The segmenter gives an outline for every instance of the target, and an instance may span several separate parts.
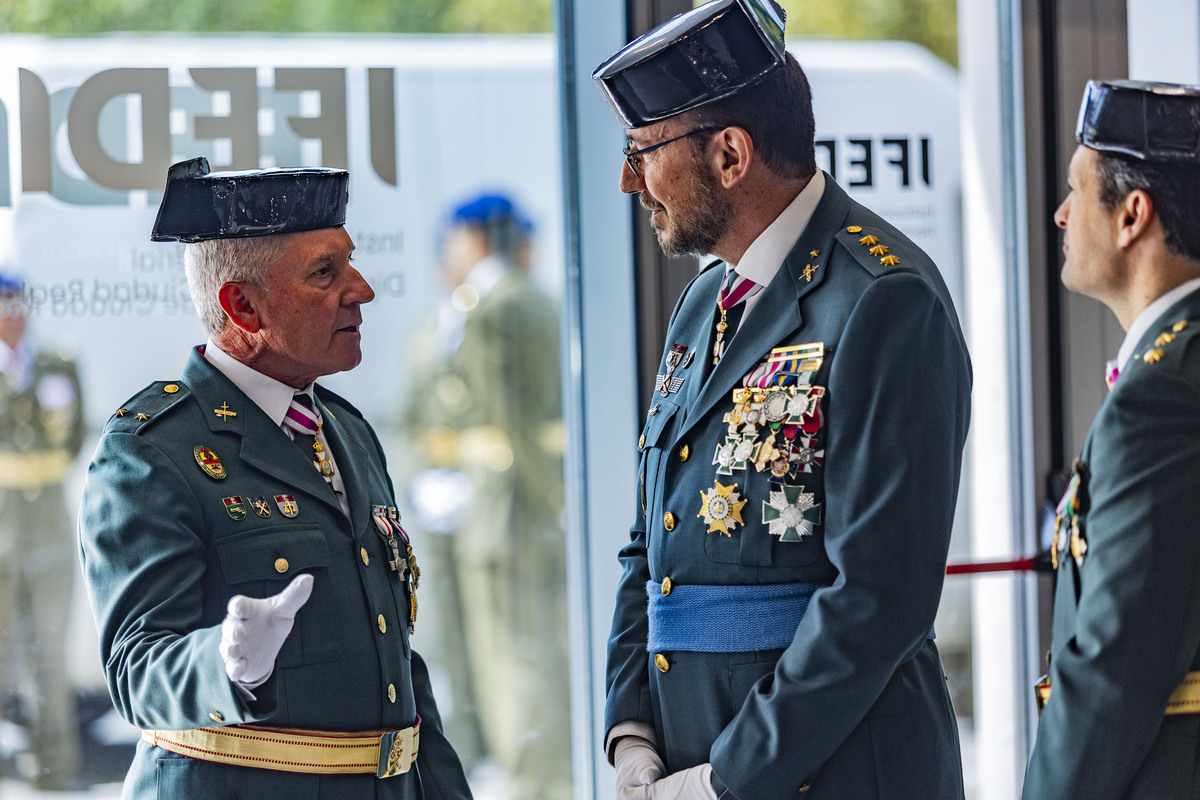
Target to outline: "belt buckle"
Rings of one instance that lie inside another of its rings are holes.
[[[409,727],[402,730],[385,732],[380,738],[379,758],[377,776],[380,779],[388,778],[405,773],[410,769],[415,754],[414,739],[414,727]]]

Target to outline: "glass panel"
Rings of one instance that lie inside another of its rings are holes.
[[[0,269],[9,317],[0,327],[0,519],[0,795],[17,798],[43,790],[92,787],[90,797],[117,797],[139,732],[112,710],[97,652],[97,635],[80,576],[73,526],[87,466],[104,426],[134,393],[155,379],[179,383],[189,348],[205,341],[183,275],[183,246],[148,241],[169,162],[202,155],[217,169],[314,165],[350,168],[347,228],[355,243],[354,264],[373,287],[376,299],[363,308],[363,360],[356,369],[320,380],[360,409],[382,442],[395,492],[372,501],[398,507],[422,570],[413,648],[424,656],[446,729],[479,799],[572,797],[566,618],[558,319],[563,246],[555,53],[549,0],[374,3],[309,2],[305,8],[198,0],[132,7],[84,0],[5,12],[0,47]],[[371,619],[338,619],[338,637],[380,635],[384,626]],[[388,703],[384,693],[331,685],[349,706]],[[245,594],[269,595],[267,582]],[[209,443],[188,437],[182,449]],[[236,451],[219,452],[232,465]]]

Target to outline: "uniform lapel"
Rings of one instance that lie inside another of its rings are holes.
[[[341,515],[341,508],[333,492],[295,444],[266,414],[217,369],[206,361],[197,349],[193,351],[183,372],[183,379],[206,414],[210,430],[235,434],[241,437],[240,457],[244,463],[269,475],[296,491],[303,492],[334,507]]]
[[[332,451],[337,471],[341,474],[343,484],[348,495],[348,504],[353,518],[355,512],[367,508],[371,502],[367,496],[366,488],[369,484],[368,477],[360,472],[359,466],[369,463],[367,452],[357,440],[349,436],[343,423],[338,420],[322,400],[318,399],[323,417],[323,429]],[[356,530],[359,523],[359,519],[351,519]]]
[[[680,437],[720,401],[729,398],[730,393],[759,362],[765,359],[770,350],[804,325],[799,300],[822,285],[827,270],[826,263],[834,245],[834,237],[844,221],[849,208],[849,197],[828,177],[822,197],[804,231],[770,284],[763,292],[757,304],[729,343],[724,357],[711,373],[688,411],[685,425],[680,429]]]

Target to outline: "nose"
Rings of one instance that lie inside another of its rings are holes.
[[[1069,208],[1072,195],[1070,192],[1063,200],[1059,207],[1055,211],[1053,218],[1056,225],[1065,230],[1067,225],[1067,221],[1069,214]]]
[[[645,189],[645,183],[643,178],[634,174],[627,161],[623,160],[621,170],[619,181],[619,188],[622,193],[633,194]]]
[[[352,266],[348,266],[348,275],[350,286],[345,295],[347,304],[362,304],[371,302],[375,297],[375,292],[363,276]]]

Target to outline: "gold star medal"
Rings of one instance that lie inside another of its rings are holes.
[[[744,523],[741,516],[741,511],[748,501],[741,498],[737,491],[737,483],[727,487],[715,481],[713,489],[709,492],[701,492],[702,507],[697,516],[702,518],[709,527],[707,532],[717,532],[731,537],[731,530]]]

